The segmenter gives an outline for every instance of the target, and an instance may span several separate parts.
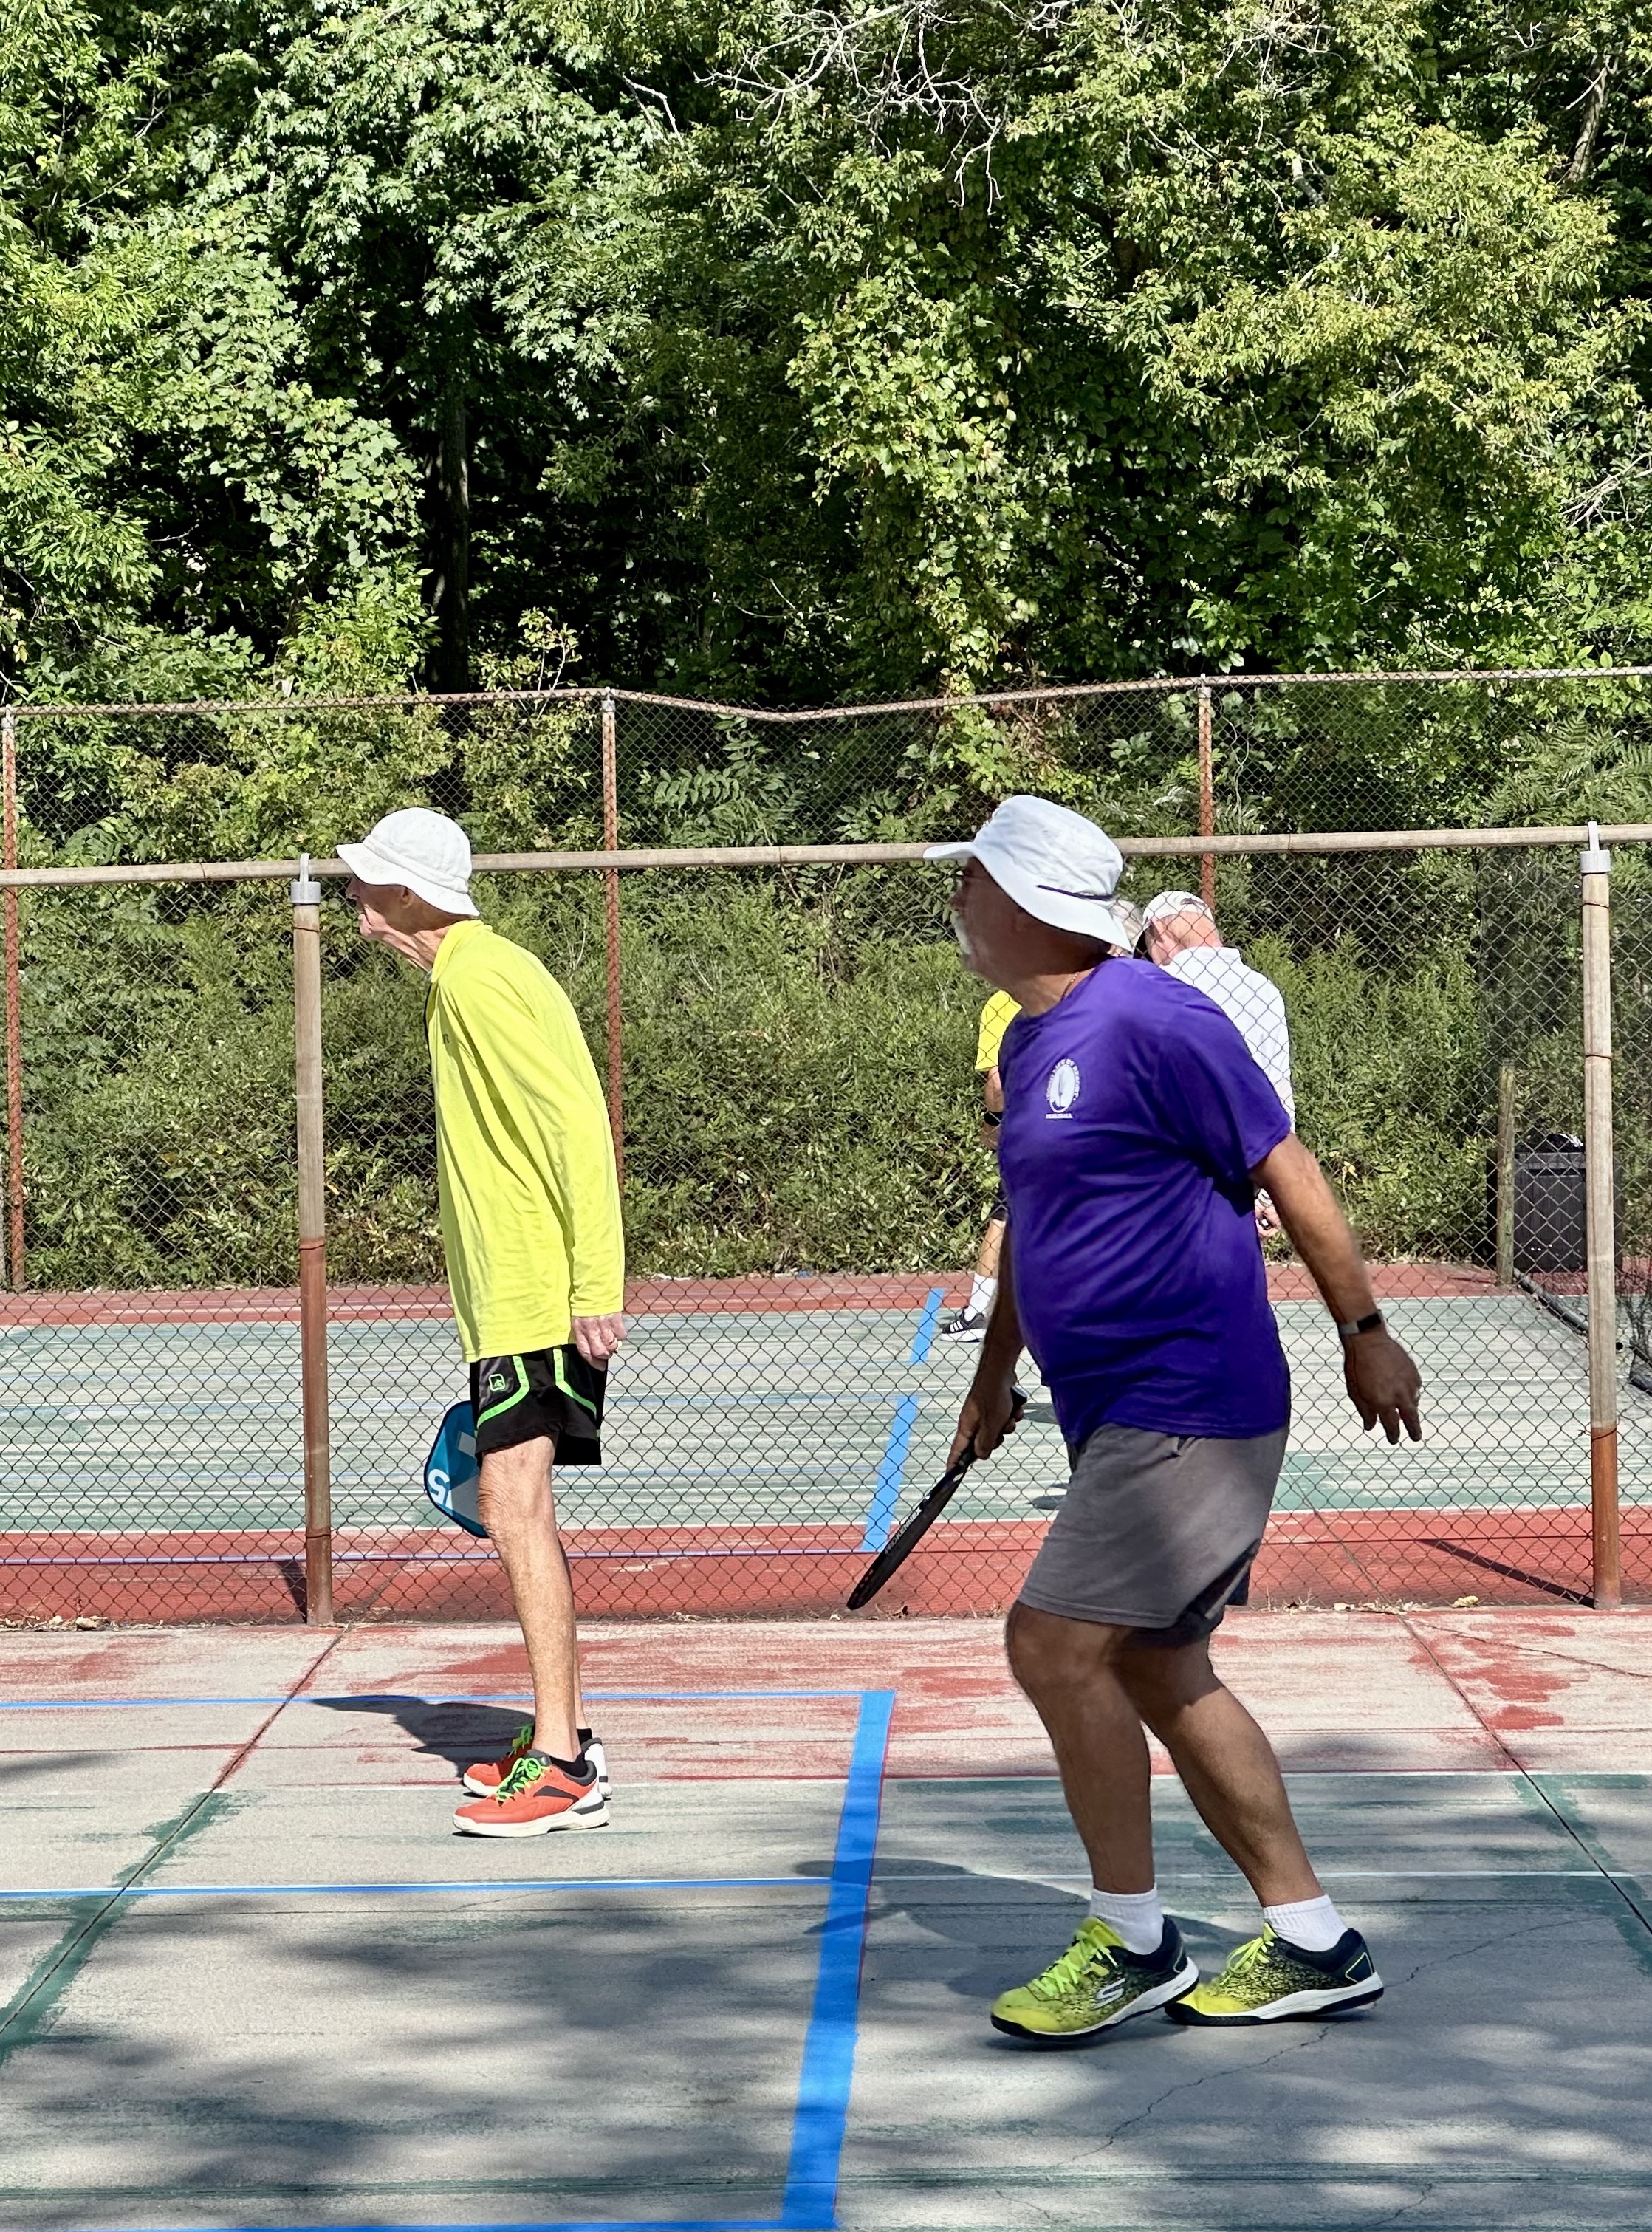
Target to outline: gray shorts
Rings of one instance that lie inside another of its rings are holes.
[[[1071,1482],[1020,1593],[1022,1605],[1061,1617],[1145,1631],[1143,1639],[1170,1645],[1199,1639],[1215,1631],[1229,1603],[1242,1598],[1252,1561],[1261,1542],[1286,1450],[1287,1431],[1247,1439],[1169,1436],[1111,1424],[1096,1430],[1073,1454]]]

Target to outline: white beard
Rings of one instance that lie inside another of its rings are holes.
[[[973,973],[980,974],[976,965],[975,952],[961,918],[956,912],[949,916],[953,933],[966,967]]]

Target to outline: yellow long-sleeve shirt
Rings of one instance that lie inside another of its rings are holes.
[[[624,1256],[618,1184],[611,1132],[601,1089],[575,1013],[564,991],[536,957],[477,920],[450,929],[437,951],[425,1010],[435,1091],[441,1218],[456,1318],[467,1360],[548,1349],[569,1341],[572,1316],[615,1313],[623,1307]]]
[[[1020,1011],[1019,1005],[1007,992],[994,991],[988,998],[981,1011],[975,1068],[978,1074],[986,1074],[997,1066],[1002,1041],[1009,1024]]]

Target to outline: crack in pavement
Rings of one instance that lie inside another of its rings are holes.
[[[1399,2223],[1416,2209],[1426,2204],[1432,2198],[1439,2182],[1430,2177],[1423,2185],[1421,2191],[1385,2216],[1371,2219],[1364,2229],[1364,2232],[1384,2232],[1384,2228]]]
[[[1292,2040],[1260,2060],[1249,2060],[1171,2085],[1149,2100],[1145,2105],[1107,2134],[1098,2146],[1084,2151],[1077,2158],[1084,2161],[1111,2148],[1125,2133],[1153,2115],[1167,2101],[1180,2093],[1236,2077],[1250,2075],[1307,2047],[1321,2043],[1334,2025],[1322,2021],[1310,2026],[1310,2034]]]
[[[1461,1947],[1420,1961],[1416,1966],[1403,1976],[1384,1979],[1384,1988],[1408,1985],[1421,1976],[1433,1969],[1506,1944],[1507,1938],[1506,1929],[1501,1929],[1494,1935],[1478,1943]]]
[[[1628,1667],[1619,1667],[1600,1658],[1580,1657],[1517,1638],[1506,1640],[1465,1637],[1454,1637],[1460,1647],[1471,1647],[1510,1657],[1539,1658],[1581,1671],[1597,1671],[1633,1680],[1652,1681],[1652,1673]]]

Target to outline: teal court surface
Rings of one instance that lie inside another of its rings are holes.
[[[868,1555],[941,1470],[976,1352],[943,1337],[943,1288],[918,1279],[870,1282],[863,1305],[801,1306],[794,1295],[655,1281],[612,1372],[601,1470],[561,1476],[560,1509],[587,1612],[823,1612],[838,1606]],[[0,1612],[28,1618],[292,1618],[301,1595],[302,1448],[296,1324],[276,1297],[6,1297],[0,1320]],[[1296,1388],[1292,1444],[1257,1580],[1260,1601],[1576,1599],[1588,1596],[1588,1401],[1584,1340],[1529,1294],[1495,1291],[1445,1267],[1418,1266],[1378,1275],[1390,1318],[1425,1377],[1426,1443],[1394,1451],[1362,1433],[1341,1386],[1340,1354],[1320,1304],[1287,1292],[1276,1301]],[[441,1411],[464,1391],[455,1336],[441,1298],[360,1300],[337,1294],[330,1331],[332,1485],[338,1603],[353,1618],[502,1610],[489,1554],[442,1528],[419,1491],[422,1463]],[[1028,1360],[1027,1423],[992,1463],[977,1468],[901,1587],[910,1612],[987,1612],[1007,1603],[1060,1494],[1066,1466],[1059,1431]],[[1652,1397],[1625,1379],[1620,1406],[1626,1575],[1635,1589],[1652,1577]]]
[[[1223,1671],[1273,1729],[1326,1887],[1369,1936],[1389,1989],[1357,2017],[1228,2033],[1187,2031],[1149,2016],[1084,2052],[1029,2053],[990,2031],[986,2004],[1059,1951],[1082,1911],[1084,1872],[1040,1730],[1006,1677],[995,1627],[986,1620],[597,1625],[586,1637],[586,1680],[617,1780],[611,1829],[509,1844],[455,1838],[448,1827],[462,1765],[502,1746],[522,1712],[521,1647],[497,1625],[0,1632],[0,2222],[14,2232],[195,2232],[207,2227],[650,2226],[969,2232],[1060,2225],[1085,2232],[1630,2228],[1652,2224],[1652,1615],[1552,1611],[1234,1614],[1217,1644]],[[1156,1783],[1162,1888],[1205,1966],[1253,1930],[1254,1909],[1168,1774]]]

